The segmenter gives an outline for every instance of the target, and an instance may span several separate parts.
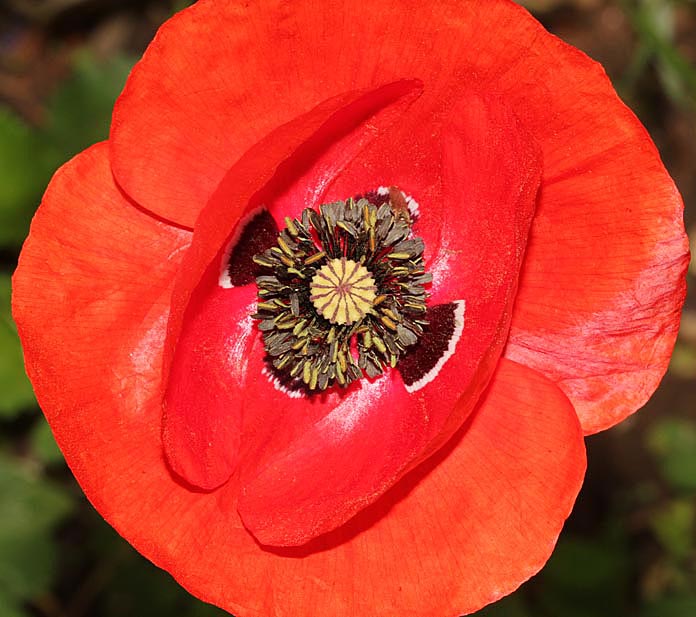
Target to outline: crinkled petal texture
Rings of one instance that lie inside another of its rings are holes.
[[[76,157],[56,174],[34,221],[15,276],[14,312],[26,352],[28,372],[37,385],[37,395],[68,461],[91,501],[112,525],[149,558],[169,571],[196,595],[242,616],[260,614],[316,614],[451,615],[472,611],[515,588],[544,564],[581,485],[585,464],[581,430],[571,404],[550,380],[521,365],[503,360],[489,381],[490,362],[479,382],[489,385],[483,400],[447,444],[369,505],[336,529],[296,548],[262,548],[241,520],[239,500],[249,479],[240,472],[215,492],[192,490],[174,471],[185,474],[191,459],[182,458],[180,469],[172,469],[162,449],[161,422],[166,366],[176,375],[176,354],[165,362],[170,339],[179,331],[179,345],[188,348],[187,332],[206,331],[205,315],[217,312],[220,295],[197,293],[206,288],[211,237],[220,231],[224,200],[212,199],[203,238],[154,219],[133,204],[114,183],[107,156],[108,146],[102,143]],[[269,142],[249,152],[220,192],[234,203],[247,203],[253,182],[268,176],[266,188],[295,167],[297,153],[326,130],[327,122],[364,97],[358,93],[331,100],[272,134]],[[493,193],[473,184],[470,196],[511,197],[510,190],[522,201],[511,200],[510,241],[525,241],[535,187],[536,154],[504,107],[473,97],[470,111],[460,116],[455,129],[467,128],[472,159],[482,164],[492,161],[480,141],[491,119],[506,123],[511,141],[527,158],[510,158],[506,179]],[[489,248],[506,247],[511,271],[497,305],[500,315],[491,321],[492,348],[501,349],[499,329],[505,330],[522,249],[512,250],[504,243]],[[311,412],[294,434],[290,422],[270,434],[276,445],[290,442],[317,418]],[[278,163],[264,165],[256,156],[274,144]],[[216,357],[218,340],[202,338],[203,351]],[[251,438],[247,456],[256,462],[263,445]],[[439,391],[455,390],[456,374],[446,374]],[[230,290],[241,297],[229,307],[244,305],[248,286]],[[189,277],[201,279],[196,289],[187,291]],[[215,449],[206,461],[219,466]],[[403,391],[398,397],[408,406],[414,406]],[[207,310],[198,310],[195,299],[201,297]],[[383,414],[381,408],[365,407],[367,413]],[[292,409],[288,412],[310,412],[308,405]],[[260,420],[251,415],[247,427]]]
[[[542,146],[544,163],[541,194],[512,323],[507,356],[541,371],[561,387],[576,408],[585,432],[594,432],[615,424],[642,405],[662,378],[677,331],[688,251],[682,221],[682,203],[645,130],[616,95],[599,65],[549,34],[520,7],[506,0],[446,0],[427,7],[417,0],[382,0],[359,5],[342,0],[327,0],[318,11],[315,2],[270,0],[251,4],[234,1],[203,0],[166,23],[134,71],[115,110],[112,137],[113,166],[118,182],[144,207],[169,220],[190,226],[232,163],[270,131],[335,94],[406,78],[419,78],[425,86],[418,107],[428,109],[470,87],[500,92]]]
[[[386,0],[368,3],[201,0],[166,24],[132,74],[116,107],[110,141],[87,150],[56,173],[35,219],[14,279],[13,310],[39,401],[74,473],[95,506],[134,546],[198,596],[238,615],[378,615],[453,616],[474,611],[514,589],[544,565],[579,489],[585,466],[582,435],[612,425],[642,405],[664,372],[677,329],[687,251],[678,196],[644,130],[616,96],[598,65],[548,34],[523,9],[505,0],[423,2]],[[422,205],[415,231],[427,241],[426,261],[433,271],[432,302],[466,308],[453,355],[422,388],[409,393],[399,372],[312,400],[290,399],[262,374],[263,350],[250,313],[254,286],[221,287],[218,277],[230,244],[243,222],[263,205],[278,222],[308,206],[369,191],[380,185],[399,185]]]
[[[424,216],[457,210],[465,222],[435,236],[426,224],[421,230],[432,253],[437,284],[433,286],[433,301],[449,303],[464,299],[467,326],[457,336],[455,352],[434,379],[410,393],[396,370],[375,381],[357,383],[345,393],[333,392],[312,397],[289,398],[266,377],[263,347],[257,329],[251,325],[248,288],[221,289],[217,284],[220,270],[217,258],[207,268],[188,305],[170,379],[165,432],[169,458],[176,470],[192,453],[204,468],[181,476],[200,488],[216,488],[234,471],[232,465],[209,466],[207,453],[219,446],[225,454],[235,450],[231,440],[220,441],[220,426],[236,424],[230,418],[245,418],[245,456],[242,462],[240,510],[244,522],[261,543],[278,546],[299,545],[340,525],[375,499],[450,438],[473,408],[496,365],[505,340],[540,174],[538,150],[510,111],[498,98],[463,94],[445,122],[435,123],[422,116],[401,122],[398,131],[383,127],[389,137],[413,135],[414,125],[437,135],[421,153],[441,162],[442,170],[434,169],[440,207],[424,210]],[[323,125],[288,157],[261,191],[272,212],[305,186],[317,186],[313,177],[334,160],[333,147],[350,150],[351,136],[322,150],[323,139],[343,133],[355,107],[362,109],[366,101],[386,103],[379,90],[359,95],[332,114],[326,111],[352,97],[338,97],[277,131],[234,166],[204,211],[194,233],[193,248],[221,246],[211,238],[224,230],[230,208],[251,201],[241,188],[248,173],[258,180],[261,156],[266,161],[273,146],[298,137],[298,127],[312,126],[314,116],[328,116]],[[369,157],[378,170],[331,170],[348,195],[360,193],[364,182],[398,174],[401,186],[411,185],[407,162],[382,155],[393,150],[381,143],[381,114],[366,121],[376,138],[364,148],[359,161]],[[193,250],[184,259],[174,299],[178,306],[179,289],[189,290],[190,273],[200,262],[201,251]],[[209,386],[219,381],[204,368],[189,369],[190,358],[228,376],[237,386],[209,388],[208,394],[196,386],[202,376]],[[182,419],[175,427],[187,427],[181,439],[172,439],[172,419]],[[197,458],[188,441],[193,434],[203,446]],[[209,354],[218,340],[219,360]],[[359,123],[352,133],[361,134],[367,129]],[[237,374],[242,357],[245,377]],[[318,191],[314,199],[327,201]],[[237,352],[229,352],[231,339]],[[283,189],[275,196],[274,185]]]
[[[582,432],[570,402],[552,382],[533,370],[507,360],[501,361],[478,409],[444,448],[344,526],[302,548],[263,550],[243,526],[236,511],[239,484],[233,480],[216,492],[191,491],[175,479],[162,457],[159,419],[163,389],[160,375],[173,273],[181,264],[183,247],[190,243],[190,233],[168,227],[137,210],[113,184],[103,143],[78,156],[57,174],[36,217],[16,275],[14,309],[26,350],[28,370],[58,441],[88,497],[111,524],[154,562],[170,571],[195,594],[240,615],[326,615],[453,616],[473,611],[517,587],[544,564],[580,487],[585,467]],[[60,333],[70,332],[68,348]],[[77,210],[81,217],[67,216]]]

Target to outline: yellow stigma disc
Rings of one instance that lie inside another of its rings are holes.
[[[363,266],[352,260],[341,258],[331,260],[319,270],[315,274],[311,281],[310,288],[310,299],[318,312],[331,323],[341,325],[354,323],[365,317],[372,307],[376,296],[376,287],[374,279],[369,271]]]

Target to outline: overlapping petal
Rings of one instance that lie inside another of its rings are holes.
[[[262,345],[251,346],[255,329],[239,310],[248,309],[249,297],[240,305],[238,289],[222,290],[216,285],[219,254],[211,261],[185,312],[183,337],[179,340],[168,391],[164,441],[175,470],[193,484],[209,490],[225,482],[234,469],[239,441],[236,435],[242,414],[256,431],[246,430],[245,440],[262,445],[256,451],[257,462],[246,452],[240,509],[245,522],[263,544],[301,544],[340,525],[378,497],[412,467],[432,453],[457,430],[477,400],[495,366],[505,339],[541,167],[535,143],[500,99],[469,94],[463,96],[441,126],[420,122],[421,130],[443,133],[425,152],[442,165],[429,176],[441,192],[435,205],[423,204],[426,233],[445,226],[446,209],[457,209],[463,223],[447,229],[434,244],[437,299],[450,303],[463,297],[468,304],[467,321],[457,352],[433,381],[413,394],[408,392],[397,374],[356,387],[343,396],[328,393],[317,400],[291,399],[273,386],[266,372]],[[356,124],[354,146],[367,141],[359,136],[366,131],[376,140],[361,154],[358,173],[341,173],[334,150],[351,150],[343,140],[324,142],[317,137],[336,132],[336,123],[350,117],[349,109],[374,94],[337,98],[333,105],[349,104],[329,115],[332,105],[324,105],[277,131],[233,168],[201,216],[190,255],[185,258],[182,273],[188,282],[191,262],[200,263],[201,250],[209,256],[220,242],[230,212],[261,200],[274,212],[292,202],[287,196],[310,195],[312,199],[325,201],[316,170],[323,174],[329,159],[347,194],[358,194],[367,182],[397,175],[409,186],[409,160],[384,156],[393,135],[390,127],[378,133],[379,119],[371,120],[368,128]],[[260,179],[259,160],[269,163],[268,184],[240,193],[247,172]],[[271,143],[280,157],[275,163],[292,180],[271,182],[272,160]],[[282,144],[301,135],[306,138],[290,156]],[[415,128],[411,123],[401,123],[398,139]],[[312,135],[316,115],[329,119]],[[294,216],[306,202],[298,198]],[[183,293],[192,294],[188,285],[179,285]],[[376,169],[363,163],[377,159]]]
[[[108,160],[108,145],[102,142],[80,154],[56,173],[34,220],[13,280],[13,313],[24,348],[27,372],[32,379],[38,399],[72,470],[101,512],[109,512],[112,506],[104,497],[103,490],[129,491],[119,477],[108,473],[102,463],[114,453],[136,457],[156,455],[162,465],[161,447],[146,455],[142,435],[159,440],[162,386],[161,362],[162,342],[166,331],[173,280],[191,236],[190,232],[166,225],[137,209],[114,184]]]
[[[543,565],[582,482],[584,459],[580,429],[569,402],[547,379],[514,363],[504,362],[476,416],[442,452],[346,525],[304,547],[277,552],[262,549],[242,525],[235,510],[239,487],[234,481],[213,494],[191,491],[173,477],[161,453],[159,418],[164,387],[160,375],[171,279],[191,235],[149,218],[130,204],[112,183],[103,143],[79,156],[56,175],[34,224],[17,273],[14,311],[25,346],[28,371],[37,384],[37,393],[68,461],[87,494],[103,515],[145,555],[171,572],[194,593],[243,617],[282,608],[293,614],[376,612],[386,615],[453,615],[473,610],[514,588]],[[78,320],[81,328],[71,328],[71,349],[54,347],[61,331]],[[85,215],[77,220],[65,215],[78,207]],[[40,324],[29,317],[39,312],[46,318]],[[520,555],[513,567],[507,555]],[[103,224],[112,232],[105,238]]]
[[[248,394],[245,382],[249,374],[260,372],[262,364],[244,368],[239,361],[250,353],[251,339],[260,336],[250,319],[255,301],[256,287],[223,289],[218,283],[222,257],[228,254],[228,246],[243,221],[242,216],[289,193],[300,191],[312,193],[317,173],[325,173],[343,159],[326,156],[333,146],[341,145],[349,159],[356,155],[379,127],[388,126],[418,92],[418,83],[401,81],[368,91],[351,92],[331,99],[279,128],[249,151],[230,171],[203,212],[176,278],[169,321],[165,358],[165,375],[169,382],[165,401],[164,434],[165,449],[173,469],[189,483],[204,489],[213,489],[227,480],[236,466],[241,425],[242,401]]]
[[[545,152],[545,172],[515,309],[507,356],[543,372],[557,383],[572,400],[586,433],[593,433],[610,427],[641,407],[653,393],[666,370],[677,335],[686,288],[686,270],[688,266],[688,244],[683,225],[683,202],[638,121],[626,114],[609,127],[602,97],[589,103],[586,121],[564,132],[564,137],[575,145],[573,152],[554,152],[552,160]],[[631,135],[625,138],[617,134],[617,125]],[[578,158],[575,147],[586,153]]]
[[[542,198],[513,325],[509,356],[531,364],[558,382],[574,403],[588,433],[608,427],[639,407],[662,377],[675,336],[686,251],[678,196],[643,128],[616,95],[599,65],[548,33],[521,8],[506,0],[436,3],[424,19],[422,3],[410,0],[385,0],[361,5],[333,0],[319,12],[311,2],[241,4],[203,0],[164,26],[131,78],[115,112],[112,135],[115,173],[126,190],[148,209],[189,225],[230,165],[260,137],[334,93],[414,77],[424,82],[424,93],[413,113],[447,109],[447,101],[471,85],[500,92],[540,143],[545,161]],[[600,273],[592,248],[599,238],[623,238],[607,245]],[[196,41],[204,40],[212,26],[221,40],[203,50]],[[646,346],[642,333],[646,320],[654,324]],[[651,224],[657,207],[663,217],[658,227]],[[556,259],[559,250],[576,258]],[[143,133],[151,136],[144,148],[141,143]],[[206,111],[191,118],[191,108]]]
[[[676,334],[687,254],[679,197],[646,133],[616,96],[598,64],[547,34],[523,9],[505,0],[444,0],[426,8],[414,0],[381,0],[363,5],[330,0],[319,10],[314,2],[202,0],[164,26],[131,77],[116,107],[110,144],[97,144],[57,172],[34,222],[15,279],[14,313],[25,348],[27,369],[65,456],[94,506],[137,548],[199,596],[238,614],[318,614],[453,615],[472,611],[510,591],[544,565],[580,485],[584,469],[583,433],[604,429],[641,406],[663,373]],[[278,222],[306,207],[372,190],[397,184],[422,204],[415,231],[426,239],[426,261],[435,275],[431,302],[466,305],[464,328],[453,355],[440,369],[439,378],[409,393],[399,372],[310,398],[294,399],[265,373],[264,350],[251,317],[255,286],[225,288],[217,279],[231,240],[242,219],[264,205]]]
[[[240,404],[244,391],[244,383],[249,366],[248,358],[249,336],[258,336],[249,317],[255,311],[257,299],[254,285],[225,290],[219,287],[217,272],[212,272],[202,282],[204,286],[188,308],[186,323],[176,349],[164,399],[163,444],[167,458],[173,470],[184,480],[195,487],[211,491],[226,482],[238,464],[242,424]]]
[[[544,564],[581,484],[585,464],[581,433],[570,402],[547,379],[512,362],[503,362],[480,409],[453,442],[438,455],[344,527],[304,548],[275,552],[263,550],[245,530],[236,514],[237,485],[229,484],[216,493],[193,492],[174,480],[161,455],[158,419],[163,384],[157,380],[165,334],[161,322],[167,304],[154,303],[164,311],[153,320],[135,321],[94,342],[120,306],[132,311],[148,289],[139,283],[133,256],[158,237],[162,243],[146,256],[163,267],[147,279],[153,293],[167,295],[179,245],[189,241],[188,233],[169,229],[124,206],[112,185],[102,156],[105,148],[97,146],[60,172],[33,227],[38,240],[49,233],[61,250],[61,267],[82,269],[86,263],[93,265],[86,278],[77,278],[70,291],[84,300],[76,304],[57,301],[64,291],[63,280],[38,275],[56,252],[30,240],[19,269],[15,314],[27,347],[27,364],[32,376],[45,365],[45,341],[56,337],[53,329],[79,318],[85,327],[75,330],[72,341],[82,360],[57,352],[51,362],[51,379],[42,381],[37,393],[54,425],[59,442],[87,494],[111,524],[149,558],[169,571],[192,592],[242,617],[274,613],[279,606],[290,614],[374,614],[442,617],[472,611],[515,588]],[[96,246],[91,216],[63,233],[53,224],[69,209],[90,204],[98,191],[107,209],[97,209],[97,219],[115,217],[130,231]],[[121,370],[92,370],[108,360],[108,367],[126,367],[133,359],[128,347],[121,347],[131,336],[142,341],[135,349],[147,350],[148,378],[125,380]],[[104,297],[104,288],[93,283],[102,279],[121,295],[110,312],[93,306]],[[40,310],[47,318],[42,332],[25,324],[28,312]],[[81,259],[88,247],[95,247],[86,262]],[[109,260],[94,262],[102,250]],[[133,229],[143,245],[133,244]],[[113,392],[106,400],[95,393]]]

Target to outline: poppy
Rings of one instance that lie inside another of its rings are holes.
[[[254,3],[202,0],[165,23],[131,75],[114,111],[110,139],[81,153],[57,172],[36,215],[14,279],[14,309],[30,379],[67,461],[94,507],[137,549],[199,597],[238,615],[455,615],[472,612],[515,589],[545,564],[581,485],[585,467],[583,436],[613,426],[644,404],[665,372],[683,304],[688,253],[680,198],[644,128],[616,96],[600,66],[548,33],[523,9],[509,2],[379,0],[362,6],[340,0]]]

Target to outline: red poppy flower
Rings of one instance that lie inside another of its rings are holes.
[[[132,74],[115,108],[110,140],[81,153],[56,174],[37,213],[15,277],[14,311],[37,396],[75,475],[95,507],[136,548],[198,596],[239,615],[454,615],[471,612],[513,590],[544,565],[579,489],[585,466],[582,435],[615,425],[645,402],[666,369],[678,326],[687,257],[681,201],[646,132],[616,96],[599,65],[544,31],[523,9],[509,2],[382,0],[361,5],[340,0],[250,3],[202,0],[165,24]]]

